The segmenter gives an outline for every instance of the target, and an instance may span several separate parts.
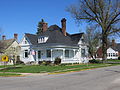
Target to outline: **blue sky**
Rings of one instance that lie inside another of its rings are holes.
[[[77,3],[78,0],[0,0],[0,29],[2,30],[2,34],[6,35],[6,38],[13,38],[13,34],[16,33],[18,33],[19,37],[19,41],[21,39],[25,32],[26,33],[31,33],[35,34],[37,30],[37,25],[39,21],[43,18],[48,24],[48,26],[55,24],[56,24],[61,27],[61,20],[62,18],[66,18],[67,20],[67,32],[72,34],[73,33],[77,33],[85,31],[86,24],[83,24],[78,27],[78,25],[76,25],[74,20],[69,13],[65,11],[66,7],[70,5],[70,4]]]

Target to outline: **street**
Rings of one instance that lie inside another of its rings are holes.
[[[120,66],[110,66],[112,67],[107,67],[95,69],[83,71],[78,72],[74,72],[63,74],[45,75],[44,76],[42,75],[27,76],[23,77],[0,77],[0,90],[120,90]]]

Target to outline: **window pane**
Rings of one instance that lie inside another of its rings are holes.
[[[47,50],[47,57],[51,57],[51,50]]]
[[[84,57],[85,57],[85,49],[81,49],[81,56]]]
[[[42,58],[41,57],[41,51],[38,51],[38,59]]]
[[[68,57],[69,59],[69,50],[65,50],[65,57]]]
[[[25,58],[28,58],[28,50],[25,50]]]

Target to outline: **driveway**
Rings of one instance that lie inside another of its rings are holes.
[[[100,68],[96,69],[83,71],[78,72],[74,72],[65,74],[47,75],[38,75],[22,77],[0,77],[0,90],[120,90],[120,66],[114,66],[110,67]]]

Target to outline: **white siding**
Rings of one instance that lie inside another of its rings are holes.
[[[115,56],[118,55],[118,51],[114,51],[112,48],[108,48],[107,51],[107,59],[117,59],[118,57],[119,56]]]

